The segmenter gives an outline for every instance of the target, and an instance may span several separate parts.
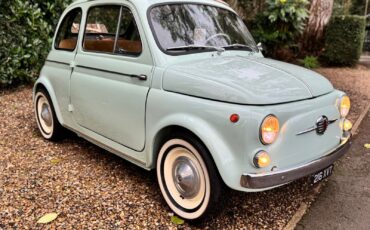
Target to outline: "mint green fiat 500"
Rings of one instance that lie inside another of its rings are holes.
[[[189,220],[199,218],[216,209],[224,187],[246,192],[256,192],[274,188],[306,176],[312,176],[312,183],[316,183],[331,175],[335,161],[345,153],[349,146],[351,123],[346,117],[350,109],[350,99],[342,92],[334,89],[330,82],[315,72],[293,65],[265,58],[241,19],[226,3],[213,0],[194,0],[190,1],[172,0],[79,0],[70,5],[63,14],[57,28],[52,47],[39,78],[34,87],[34,107],[38,126],[43,137],[49,140],[58,140],[67,129],[99,146],[148,170],[156,169],[159,187],[167,204],[177,215]]]

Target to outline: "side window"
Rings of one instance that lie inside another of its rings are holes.
[[[114,5],[115,6],[97,6],[90,8],[88,13],[83,44],[84,50],[87,51],[122,54],[125,55],[139,55],[142,51],[142,45],[138,29],[133,16],[131,12],[128,8]]]
[[[139,32],[135,21],[134,17],[131,12],[128,8],[123,7],[122,9],[122,13],[119,30],[119,36],[118,38],[116,47],[115,52],[120,54],[139,55],[142,51],[142,45]]]
[[[76,8],[69,12],[64,18],[58,30],[55,42],[55,48],[58,49],[72,51],[74,50],[77,44],[78,35],[80,28],[81,19],[82,11],[80,8]]]
[[[88,13],[83,44],[84,49],[87,51],[92,51],[113,53],[118,23],[119,16],[120,12],[120,6],[97,6],[90,8]]]

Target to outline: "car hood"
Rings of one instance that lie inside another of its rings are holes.
[[[180,63],[169,66],[166,70],[163,77],[163,90],[220,101],[243,104],[259,105],[266,104],[276,104],[306,99],[316,97],[333,91],[333,86],[326,78],[312,71],[298,66],[261,57],[225,56],[218,56],[201,60],[193,60]]]

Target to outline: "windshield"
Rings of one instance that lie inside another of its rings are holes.
[[[198,4],[167,4],[153,7],[150,12],[149,17],[153,32],[157,39],[158,44],[162,50],[169,54],[182,54],[192,52],[200,52],[218,50],[221,48],[226,49],[233,49],[253,51],[258,52],[258,50],[252,36],[243,22],[236,14],[228,10],[213,6]]]

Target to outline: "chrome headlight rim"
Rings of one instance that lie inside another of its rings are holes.
[[[264,117],[260,125],[259,130],[259,136],[260,142],[264,145],[270,145],[274,143],[275,143],[278,138],[280,131],[280,122],[277,116],[273,114],[268,114],[268,115]],[[266,142],[263,137],[263,129],[264,125],[268,118],[272,118],[276,119],[278,126],[278,130],[274,139],[272,142]]]

